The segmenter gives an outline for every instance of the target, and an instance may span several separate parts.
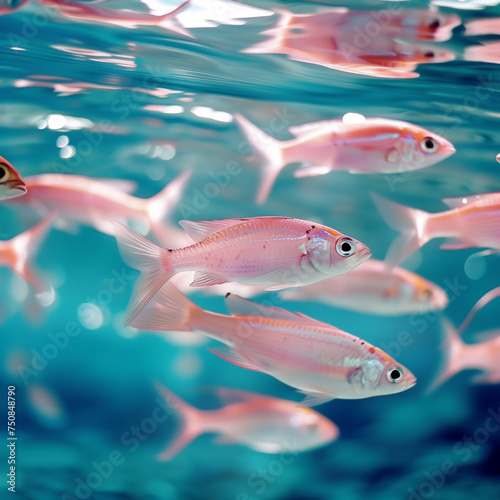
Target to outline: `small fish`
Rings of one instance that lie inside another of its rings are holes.
[[[394,229],[402,233],[390,247],[386,257],[386,263],[390,266],[396,265],[408,258],[412,253],[429,241],[435,238],[444,237],[448,238],[439,248],[452,250],[479,247],[484,247],[500,251],[500,192],[450,198],[441,200],[451,209],[446,211],[433,214],[420,210],[403,206],[385,199],[378,195],[372,193],[372,198],[386,222]]]
[[[208,411],[202,411],[188,404],[159,383],[155,383],[157,390],[170,406],[177,410],[183,422],[180,432],[170,444],[157,456],[161,461],[170,460],[198,436],[205,433],[215,433],[221,435],[217,442],[241,444],[255,451],[272,454],[291,452],[302,452],[323,446],[337,439],[339,432],[338,427],[330,420],[312,409],[298,406],[296,402],[228,388],[217,388],[216,395],[227,404],[220,409]]]
[[[116,223],[116,234],[122,257],[129,266],[142,271],[137,282],[126,323],[130,323],[158,291],[166,281],[179,272],[196,270],[192,287],[209,286],[235,281],[242,284],[265,285],[271,290],[313,283],[334,275],[348,272],[370,257],[370,250],[362,243],[335,230],[317,223],[285,217],[257,217],[253,218],[209,221],[180,221],[179,223],[196,243],[187,247],[174,250],[160,247],[124,225]]]
[[[6,160],[0,156],[0,200],[6,200],[18,197],[24,195],[27,191],[26,184],[25,182],[17,170]]]
[[[412,373],[383,351],[358,338],[335,327],[318,321],[298,313],[292,313],[278,308],[261,305],[231,294],[226,295],[226,306],[231,316],[222,315],[203,310],[192,302],[171,284],[167,282],[158,293],[155,298],[131,323],[136,328],[154,330],[196,331],[227,345],[209,350],[224,359],[241,367],[266,373],[304,393],[308,397],[300,404],[307,406],[321,404],[334,398],[347,399],[357,399],[397,393],[411,388],[417,382]]]
[[[178,203],[191,172],[185,170],[156,195],[148,199],[138,198],[128,194],[136,188],[135,182],[118,179],[103,179],[64,174],[43,174],[26,177],[28,193],[23,197],[13,202],[26,205],[44,215],[54,210],[58,212],[56,224],[61,229],[75,232],[80,224],[89,225],[102,232],[113,236],[115,228],[114,223],[116,219],[147,223],[157,239],[165,244],[178,241],[177,237],[181,237],[183,243],[187,241],[183,232],[168,224],[165,219]]]
[[[37,294],[43,294],[52,291],[52,288],[44,284],[42,278],[38,276],[38,272],[32,267],[29,261],[37,252],[39,248],[45,239],[50,228],[57,214],[53,212],[43,220],[28,230],[9,240],[0,241],[0,266],[5,266],[9,268],[28,282]]]
[[[303,167],[295,171],[295,177],[317,176],[326,174],[335,170],[345,170],[356,174],[399,173],[428,167],[445,159],[454,153],[455,149],[451,143],[442,137],[416,125],[396,120],[381,118],[366,118],[359,114],[349,113],[341,119],[322,121],[292,127],[288,130],[296,137],[290,140],[279,141],[269,136],[237,112],[234,117],[252,147],[263,158],[262,175],[256,201],[260,204],[265,202],[281,170],[290,163],[302,163]]]
[[[448,305],[448,297],[442,288],[418,275],[400,267],[388,269],[384,262],[371,258],[347,274],[338,276],[307,286],[285,290],[279,294],[284,300],[305,301],[317,301],[330,305],[364,313],[390,316],[442,310]]]
[[[500,164],[500,152],[496,157],[497,162],[499,162]]]

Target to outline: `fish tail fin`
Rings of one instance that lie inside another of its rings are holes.
[[[158,292],[149,305],[139,314],[130,323],[133,327],[144,330],[175,331],[192,331],[191,322],[193,313],[201,309],[170,283],[166,283]]]
[[[394,267],[403,261],[422,246],[430,239],[426,229],[426,224],[430,214],[420,210],[398,204],[388,200],[376,194],[372,193],[372,198],[382,216],[388,225],[401,233],[394,241],[390,247],[386,256],[386,264],[390,267]]]
[[[175,456],[193,440],[198,436],[204,432],[203,417],[203,412],[185,402],[164,386],[158,382],[155,382],[155,388],[167,404],[168,409],[176,412],[179,416],[182,422],[181,427],[174,438],[163,451],[157,455],[158,460],[162,461],[166,461],[171,459]]]
[[[284,9],[276,9],[274,13],[279,14],[279,18],[275,26],[262,32],[259,34],[268,36],[268,39],[253,45],[240,51],[243,53],[274,54],[285,53],[284,43],[289,35],[287,27],[293,17],[291,12]]]
[[[186,0],[181,4],[173,10],[163,15],[159,16],[158,26],[190,38],[194,38],[192,34],[187,31],[184,27],[175,17],[175,16],[187,7],[191,0]]]
[[[256,201],[259,205],[265,203],[278,175],[283,167],[283,155],[284,143],[275,139],[264,132],[244,117],[238,113],[234,113],[234,117],[249,143],[259,155],[263,158],[264,162],[262,166],[261,178],[257,194]]]
[[[146,200],[146,215],[149,221],[151,230],[159,242],[163,243],[168,241],[172,241],[174,236],[169,229],[168,218],[172,213],[180,201],[185,190],[188,181],[192,173],[192,170],[186,169],[164,187],[161,191],[152,197]]]
[[[115,234],[122,257],[127,265],[140,271],[141,274],[136,282],[128,314],[125,320],[125,325],[130,324],[135,317],[139,314],[153,297],[160,289],[164,283],[174,275],[175,271],[171,263],[170,255],[170,251],[157,245],[130,228],[118,222],[115,222]]]
[[[427,393],[432,392],[457,373],[462,370],[463,366],[464,349],[465,345],[461,339],[458,332],[448,319],[442,319],[441,324],[444,334],[445,339],[442,345],[443,351],[443,360],[442,365],[437,375],[427,390]]]
[[[49,293],[53,293],[52,287],[45,284],[43,278],[37,269],[32,265],[31,260],[35,256],[46,237],[51,227],[52,223],[57,216],[57,212],[51,212],[48,216],[31,228],[10,240],[8,244],[12,260],[12,267],[15,272],[26,280],[33,288],[37,295]]]
[[[488,292],[479,299],[473,307],[467,316],[458,329],[458,333],[462,334],[463,332],[471,322],[477,313],[484,307],[489,303],[496,298],[500,297],[500,287],[496,287]]]

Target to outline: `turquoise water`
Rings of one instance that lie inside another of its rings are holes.
[[[454,53],[453,61],[418,65],[419,78],[373,77],[288,59],[283,55],[240,52],[266,38],[261,32],[275,26],[280,8],[304,14],[334,6],[367,11],[426,8],[429,2],[300,2],[250,1],[246,4],[194,1],[178,17],[193,38],[153,26],[134,29],[67,17],[32,1],[1,19],[0,152],[25,176],[41,173],[61,173],[134,180],[138,197],[151,197],[185,168],[194,172],[170,220],[204,220],[265,215],[280,215],[321,222],[363,241],[382,260],[396,233],[386,225],[369,196],[373,191],[398,202],[433,212],[446,209],[440,198],[500,190],[500,166],[494,159],[500,151],[500,68],[492,56],[471,57],[471,49],[500,41],[498,34],[467,36],[464,26],[472,20],[500,17],[500,7],[472,2],[447,2],[440,12],[461,17],[449,41],[423,42]],[[462,372],[430,395],[425,391],[441,365],[442,316],[458,326],[479,297],[499,284],[500,259],[495,255],[476,260],[467,259],[478,250],[443,251],[435,239],[405,262],[405,266],[445,288],[451,300],[446,312],[417,316],[385,317],[360,314],[313,303],[291,303],[284,306],[334,325],[387,350],[418,377],[417,387],[396,395],[360,400],[335,400],[315,408],[338,424],[341,436],[328,446],[292,457],[261,454],[239,445],[217,444],[210,435],[198,438],[170,462],[160,463],[155,457],[175,431],[175,418],[149,426],[159,399],[152,382],[156,379],[199,408],[214,408],[207,386],[228,386],[299,401],[296,391],[269,376],[234,366],[209,353],[204,342],[180,345],[153,334],[138,334],[121,326],[137,272],[125,267],[113,238],[86,226],[75,232],[53,230],[35,259],[56,290],[56,299],[46,307],[33,307],[24,285],[6,269],[1,269],[2,387],[17,387],[17,495],[27,499],[87,498],[104,499],[187,499],[387,500],[500,498],[500,431],[484,431],[486,419],[499,410],[499,386],[472,384],[473,371]],[[321,177],[294,179],[292,166],[282,171],[267,203],[258,207],[254,202],[260,164],[231,116],[237,111],[279,139],[289,139],[288,127],[354,113],[409,121],[439,133],[454,144],[458,153],[429,168],[393,176],[334,173]],[[36,215],[7,202],[0,206],[1,239],[12,238],[37,220]],[[481,311],[463,337],[471,343],[475,333],[498,328],[498,304],[493,303]],[[190,295],[197,304],[213,312],[226,312],[222,296]],[[147,5],[136,2],[80,2],[84,5],[147,12]],[[410,335],[412,344],[403,348],[395,342],[403,331]],[[82,312],[82,303],[95,306],[92,322]],[[150,5],[166,12],[177,6],[171,1]],[[136,426],[144,430],[140,442],[130,438]],[[68,340],[52,350],[46,346],[63,337]],[[220,175],[236,164],[236,174]],[[4,482],[1,497],[9,493]],[[111,279],[121,284],[110,289]]]

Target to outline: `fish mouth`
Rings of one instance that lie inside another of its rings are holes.
[[[365,247],[360,250],[358,254],[359,260],[365,261],[366,260],[371,257],[372,254],[369,248],[367,247]]]
[[[455,147],[450,143],[444,145],[443,152],[445,153],[446,157],[448,157],[454,154],[456,151]]]
[[[11,198],[23,195],[23,194],[27,193],[27,188],[25,183],[21,181],[12,181],[8,183],[5,184],[8,188],[8,194],[10,198]]]

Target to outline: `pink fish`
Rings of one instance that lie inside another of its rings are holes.
[[[281,11],[281,16],[275,28],[263,32],[269,39],[243,50],[245,53],[282,54],[293,60],[322,66],[344,72],[387,78],[414,78],[420,75],[414,71],[420,63],[434,63],[450,61],[455,58],[454,53],[448,50],[426,45],[416,44],[415,40],[432,40],[441,41],[449,38],[454,27],[460,24],[460,19],[455,15],[449,16],[431,11],[403,10],[399,13],[375,12],[357,12],[340,8],[314,14],[294,15],[287,11]],[[401,42],[406,38],[410,43]]]
[[[392,228],[398,230],[402,233],[394,242],[390,248],[385,260],[390,267],[403,261],[419,248],[432,239],[443,237],[448,238],[440,248],[445,249],[462,249],[476,247],[485,247],[500,251],[500,193],[488,193],[484,194],[442,199],[450,210],[433,214],[420,210],[403,206],[373,194],[372,197],[382,216]]]
[[[310,406],[323,403],[334,398],[349,399],[358,399],[401,392],[415,385],[416,380],[412,373],[383,351],[356,337],[337,328],[300,314],[255,303],[231,294],[226,295],[226,306],[231,316],[208,312],[198,307],[168,282],[158,293],[155,298],[131,324],[136,328],[165,331],[196,331],[227,345],[210,350],[230,362],[245,368],[266,373],[306,394],[303,405]]]
[[[444,290],[435,284],[416,274],[399,267],[388,269],[385,263],[371,258],[347,274],[334,277],[303,287],[284,290],[280,295],[284,300],[307,301],[317,301],[330,305],[364,313],[383,315],[399,315],[441,310],[448,306],[448,298]]]
[[[27,191],[25,182],[17,170],[6,160],[0,156],[0,200],[5,200],[15,198],[24,195]]]
[[[298,406],[295,402],[227,388],[217,388],[216,395],[226,403],[221,409],[207,411],[202,411],[186,403],[162,385],[156,383],[157,390],[166,401],[168,405],[178,412],[182,420],[181,431],[158,457],[161,460],[169,460],[179,453],[183,448],[199,435],[206,433],[215,433],[220,435],[219,443],[230,443],[241,444],[261,453],[271,453],[302,452],[323,446],[337,439],[339,431],[336,425],[328,419],[312,409]]]
[[[53,213],[28,230],[9,240],[0,241],[0,266],[5,266],[9,268],[28,282],[37,294],[49,292],[53,289],[44,284],[42,278],[38,276],[38,272],[32,267],[29,261],[34,256],[45,239],[52,223],[57,214]]]
[[[36,2],[47,8],[53,9],[63,16],[80,20],[115,25],[127,28],[136,28],[140,26],[157,26],[190,37],[192,36],[176,21],[175,16],[189,4],[190,0],[184,2],[172,11],[164,15],[156,16],[149,13],[145,13],[133,12],[129,10],[120,10],[112,9],[90,5],[84,2],[65,0],[36,0]],[[30,0],[14,0],[6,4],[5,0],[1,0],[0,7],[0,15],[4,14],[8,14],[17,10],[24,6]]]
[[[233,281],[244,284],[266,285],[270,290],[313,283],[334,275],[348,272],[370,257],[370,251],[364,244],[326,226],[303,220],[281,217],[257,217],[253,218],[209,221],[179,221],[181,225],[196,243],[187,247],[174,250],[160,247],[124,225],[116,225],[116,234],[123,258],[128,265],[141,271],[141,275],[137,283],[126,323],[130,323],[158,291],[166,281],[179,272],[196,270],[193,287],[210,286]]]
[[[15,201],[30,206],[43,215],[54,210],[58,212],[57,221],[62,229],[75,230],[78,224],[89,225],[106,234],[114,235],[116,219],[147,223],[155,236],[165,244],[178,240],[173,236],[182,236],[182,232],[173,226],[169,227],[166,218],[179,201],[186,183],[190,175],[190,171],[185,171],[168,184],[165,188],[156,195],[148,199],[137,198],[128,193],[136,188],[134,182],[117,179],[101,179],[65,174],[43,174],[26,177],[28,194]],[[183,242],[188,243],[184,235]]]
[[[416,125],[396,120],[380,118],[367,118],[350,112],[344,118],[317,122],[291,127],[288,131],[296,137],[290,140],[279,141],[271,137],[257,127],[240,114],[235,114],[235,119],[255,151],[263,158],[262,176],[256,200],[260,204],[265,202],[280,171],[289,163],[302,163],[303,167],[295,171],[295,177],[318,176],[337,170],[346,170],[355,174],[398,173],[428,167],[452,155],[455,151],[453,145],[442,137]]]

